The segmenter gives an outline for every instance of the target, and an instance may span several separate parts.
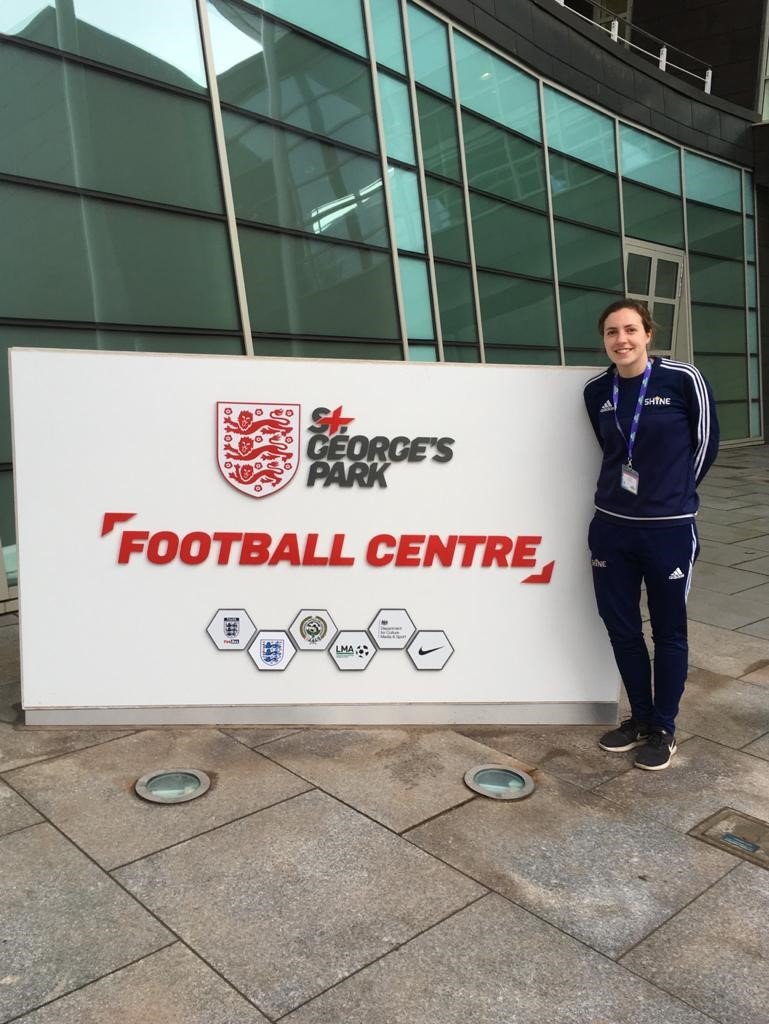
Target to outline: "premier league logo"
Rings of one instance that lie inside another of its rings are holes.
[[[299,457],[300,405],[218,402],[217,407],[217,457],[220,470],[229,484],[251,497],[260,498],[274,493],[287,485],[296,473]]]
[[[260,653],[261,660],[267,665],[278,665],[283,660],[284,654],[284,640],[260,640]]]

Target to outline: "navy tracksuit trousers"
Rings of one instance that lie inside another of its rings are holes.
[[[605,624],[634,718],[672,733],[688,670],[688,651],[686,605],[693,566],[700,549],[694,521],[666,526],[627,525],[597,516],[591,523],[588,537],[598,611]],[[646,586],[654,649],[654,686],[649,656],[643,636],[640,602],[642,580]]]

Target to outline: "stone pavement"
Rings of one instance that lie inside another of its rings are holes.
[[[691,673],[680,716],[679,751],[670,769],[658,774],[635,770],[631,754],[609,755],[596,746],[599,728],[287,729],[26,729],[18,720],[18,626],[14,615],[0,620],[0,1020],[40,1024],[246,1024],[279,1020],[297,1024],[769,1024],[769,871],[690,836],[691,828],[724,806],[769,820],[769,450],[763,447],[724,451],[701,490],[701,554],[691,595]],[[142,803],[131,793],[134,780],[148,769],[181,764],[203,768],[213,776],[212,790],[198,802],[169,808]],[[492,760],[525,766],[538,787],[529,800],[508,804],[474,797],[461,781],[467,767]]]

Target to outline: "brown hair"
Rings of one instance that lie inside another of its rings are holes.
[[[646,305],[634,299],[626,298],[614,302],[604,309],[599,318],[598,323],[599,334],[603,336],[604,325],[606,320],[610,315],[623,309],[628,309],[634,311],[640,316],[645,332],[651,335],[653,335],[658,326],[654,321]]]

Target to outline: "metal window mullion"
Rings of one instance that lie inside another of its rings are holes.
[[[618,119],[614,117],[615,131],[615,152],[620,224],[624,290],[626,295],[628,291],[627,269],[628,253],[626,246],[626,239],[624,209],[624,197],[621,154],[621,144],[620,123]]]
[[[683,207],[684,247],[684,265],[686,276],[687,321],[689,330],[689,337],[692,363],[694,363],[694,327],[692,306],[693,302],[693,292],[691,284],[689,249],[688,218],[686,180],[685,151],[683,147],[678,146],[681,194]]]
[[[543,154],[547,195],[547,202],[552,264],[553,270],[553,283],[561,365],[566,366],[565,353],[565,343],[562,318],[560,296],[560,289],[552,196],[546,119],[545,114],[544,89],[544,83],[542,79],[537,79]]]
[[[433,323],[439,361],[444,361],[441,313],[438,299],[437,280],[434,259],[424,165],[418,105],[408,22],[407,0],[400,0],[400,9],[404,43],[404,53],[412,118],[412,122],[417,164],[417,171],[422,212],[422,218],[433,314]]]
[[[757,232],[758,213],[757,196],[752,174],[750,186],[753,200],[753,224],[755,251],[756,296],[756,335],[759,393],[758,397],[759,405],[759,413],[760,439],[764,440],[764,428],[763,411],[764,407],[763,388],[761,331],[761,306],[759,260],[759,248],[756,236]]]
[[[485,353],[485,342],[481,310],[474,239],[469,191],[469,181],[467,171],[458,76],[456,66],[454,35],[454,26],[450,21],[447,25],[448,30],[449,50],[459,151],[463,198],[465,212],[467,236],[470,260],[471,281],[480,359],[482,364],[486,362]]]
[[[392,265],[403,356],[405,361],[409,360],[408,339],[408,332],[401,278],[391,191],[389,183],[387,153],[381,104],[373,27],[369,0],[363,0],[364,23],[369,55],[369,62],[374,102],[374,108],[381,170]]]
[[[215,141],[220,173],[237,301],[244,341],[246,355],[253,356],[254,352],[241,252],[240,247],[222,116],[206,0],[197,0],[198,11],[204,62],[207,75]]]

